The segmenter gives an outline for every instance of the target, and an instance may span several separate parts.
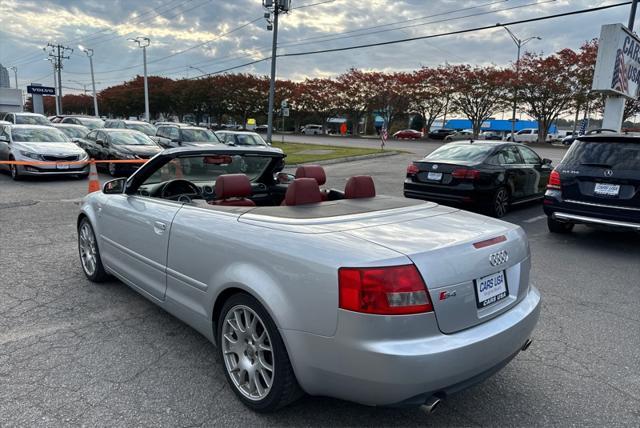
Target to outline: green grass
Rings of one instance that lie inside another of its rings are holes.
[[[358,156],[372,154],[382,152],[378,149],[374,149],[354,147],[348,147],[297,143],[285,142],[278,142],[274,141],[273,146],[282,149],[287,155],[285,160],[286,164],[300,164],[347,157]],[[305,153],[305,151],[326,151],[326,153]]]

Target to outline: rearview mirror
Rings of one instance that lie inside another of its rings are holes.
[[[103,186],[103,194],[120,194],[124,193],[126,181],[126,178],[122,177],[123,178],[118,178],[113,180],[107,181]]]

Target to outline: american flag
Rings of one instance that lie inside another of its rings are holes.
[[[581,121],[580,128],[578,134],[579,135],[585,135],[587,130],[587,119],[585,118]]]
[[[383,126],[381,129],[380,133],[381,139],[381,148],[384,149],[385,143],[388,138],[388,134],[386,126]]]
[[[615,90],[626,93],[628,90],[628,78],[626,72],[626,67],[624,61],[624,55],[622,49],[618,49],[617,52],[612,81],[611,87]]]

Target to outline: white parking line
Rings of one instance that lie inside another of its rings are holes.
[[[526,223],[531,223],[535,222],[539,220],[545,219],[548,216],[544,215],[540,215],[538,216],[524,220],[522,221]]]

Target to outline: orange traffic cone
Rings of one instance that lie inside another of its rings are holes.
[[[101,190],[100,189],[100,184],[97,171],[95,162],[91,159],[90,164],[89,176],[88,193],[90,193]]]

